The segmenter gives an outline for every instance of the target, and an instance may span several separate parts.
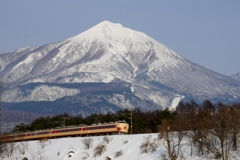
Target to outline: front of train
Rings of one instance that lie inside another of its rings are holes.
[[[125,121],[118,121],[116,122],[117,130],[119,133],[128,133],[129,129],[129,124]]]

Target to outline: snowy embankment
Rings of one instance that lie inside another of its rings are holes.
[[[167,154],[167,150],[162,139],[158,140],[158,134],[138,134],[136,135],[121,135],[107,136],[85,137],[72,137],[66,138],[41,141],[19,142],[12,145],[13,151],[10,157],[0,158],[6,160],[21,159],[21,160],[25,157],[29,160],[90,160],[94,159],[101,160],[111,159],[124,160],[159,160],[164,159],[162,155]],[[215,158],[211,155],[205,156],[198,156],[198,154],[194,148],[191,157],[191,149],[190,144],[187,138],[183,138],[180,149],[181,156],[179,156],[178,159],[193,160],[211,159]],[[232,153],[232,159],[240,159],[240,152]],[[89,150],[87,146],[86,140],[91,140],[89,143]],[[153,148],[150,147],[150,144],[155,144]],[[148,153],[143,153],[145,151]],[[152,149],[155,148],[156,150]]]

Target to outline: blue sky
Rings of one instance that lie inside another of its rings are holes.
[[[0,0],[0,53],[12,52],[19,48],[29,46],[40,46],[49,43],[61,41],[76,35],[105,20],[108,20],[116,23],[120,23],[126,27],[143,32],[170,48],[182,56],[193,62],[212,70],[227,75],[232,75],[240,72],[240,1],[238,0],[156,0],[73,0],[69,1],[63,0],[41,0],[37,1],[23,0]]]

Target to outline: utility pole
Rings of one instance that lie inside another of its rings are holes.
[[[128,116],[122,113],[119,114],[119,116],[124,116],[129,119],[131,120],[131,125],[130,123],[131,130],[130,134],[131,133],[132,136],[132,132],[133,122],[132,113],[132,109],[130,113]],[[129,118],[129,116],[130,116],[130,117]]]
[[[66,125],[66,121],[64,120],[69,119],[71,118],[69,118],[63,117],[64,121],[63,122],[64,128]]]
[[[132,126],[133,128],[132,123],[132,109],[131,112],[131,136],[132,134]]]

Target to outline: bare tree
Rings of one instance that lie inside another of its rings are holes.
[[[209,134],[211,134],[216,137],[217,143],[219,143],[220,147],[220,151],[222,159],[223,160],[228,160],[233,150],[235,144],[235,148],[236,146],[236,141],[233,140],[233,137],[238,134],[234,132],[238,130],[236,130],[235,126],[239,125],[236,119],[239,119],[238,114],[236,114],[236,110],[232,107],[227,106],[222,104],[218,104],[218,112],[212,115],[213,120],[212,121],[213,125],[213,129],[209,130]]]
[[[151,136],[147,136],[149,137],[144,137],[144,140],[140,147],[141,151],[141,153],[148,153],[148,148],[150,144],[150,140]]]
[[[232,138],[233,144],[233,150],[236,151],[238,151],[236,150],[240,147],[238,145],[240,141],[240,139],[238,139],[239,134],[240,122],[240,118],[237,117],[240,117],[240,103],[236,104],[238,103],[234,104],[233,103],[232,110],[232,114],[233,114],[232,116],[234,117],[233,122],[233,134]]]
[[[92,138],[84,138],[81,140],[84,145],[86,149],[90,149],[92,144],[93,140]]]
[[[162,121],[162,123],[159,128],[160,133],[159,136],[160,139],[163,139],[163,143],[165,147],[167,150],[167,154],[165,154],[166,159],[175,160],[178,158],[180,149],[180,144],[182,140],[182,136],[178,135],[177,136],[177,132],[173,132],[174,130],[174,128],[171,128],[174,126],[172,120],[171,120],[166,119]],[[177,137],[179,138],[174,138]]]
[[[188,136],[192,147],[193,143],[199,154],[203,154],[201,155],[212,153],[216,158],[220,158],[223,160],[228,160],[231,156],[233,152],[237,150],[239,142],[237,138],[239,134],[240,122],[239,118],[240,116],[240,107],[238,103],[232,106],[225,105],[221,103],[216,104],[218,105],[213,105],[210,101],[206,100],[203,104],[203,106],[199,107],[192,102],[191,103],[181,104],[178,110],[176,118],[173,123],[179,122],[183,122],[188,125],[183,125],[179,124],[176,126],[181,126],[188,131]]]

